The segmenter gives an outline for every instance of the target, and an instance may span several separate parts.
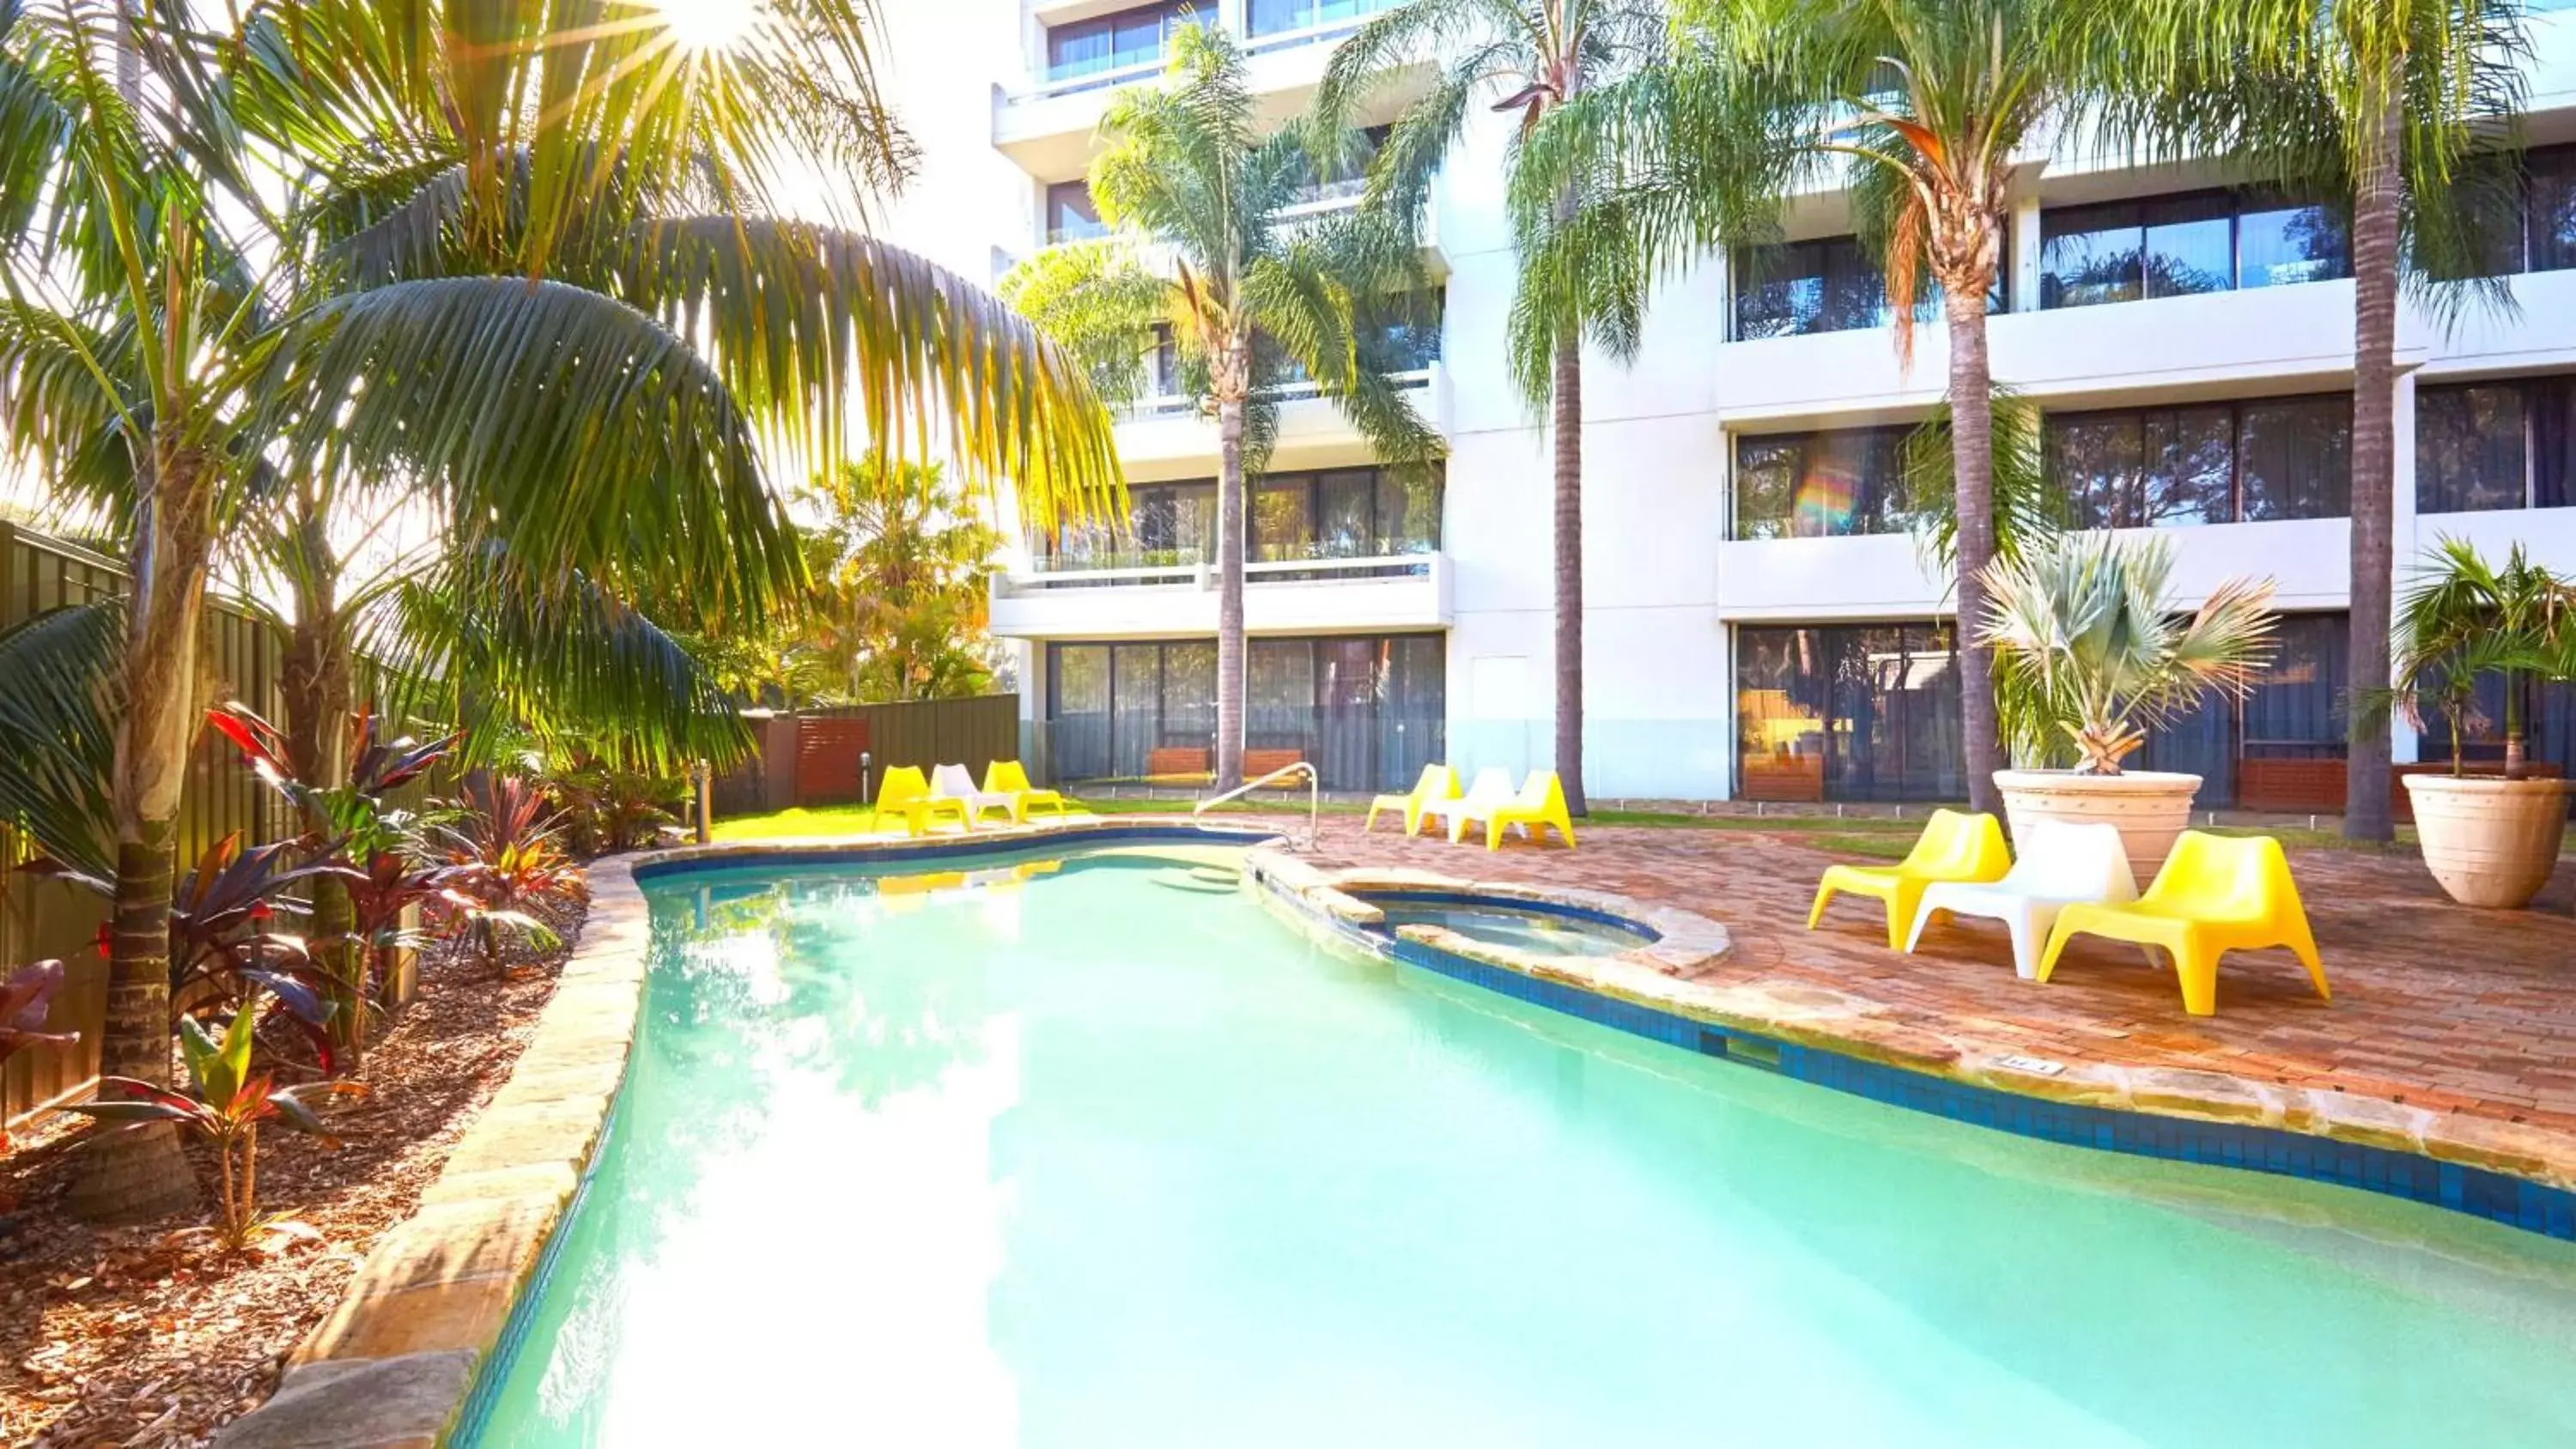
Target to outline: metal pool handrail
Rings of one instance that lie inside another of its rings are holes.
[[[1298,774],[1303,773],[1309,789],[1309,830],[1304,849],[1314,851],[1319,835],[1319,776],[1311,764],[1300,759],[1219,795],[1195,804],[1192,813],[1195,818],[1218,806],[1240,798],[1254,790]]]

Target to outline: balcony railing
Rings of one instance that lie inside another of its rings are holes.
[[[1009,98],[1009,104],[1033,103],[1087,91],[1117,87],[1158,76],[1166,69],[1167,57],[1159,54],[1151,60],[1104,68],[1072,72],[1043,78],[1025,92]]]
[[[1197,415],[1202,411],[1201,398],[1192,394],[1158,394],[1125,403],[1120,410],[1127,419],[1136,420]],[[1300,379],[1279,384],[1267,390],[1270,397],[1281,402],[1313,399],[1320,395],[1320,387],[1310,379]],[[1430,386],[1434,374],[1431,365],[1387,375],[1387,382],[1399,389],[1418,389]]]
[[[1124,587],[1169,587],[1211,590],[1218,584],[1216,566],[1193,550],[1093,554],[1091,559],[1113,561],[1108,564],[1041,559],[1030,572],[999,574],[993,590],[998,598],[1028,597],[1061,590]],[[1436,552],[1386,553],[1363,557],[1326,555],[1311,548],[1298,556],[1249,560],[1245,566],[1247,587],[1286,583],[1341,583],[1430,576],[1437,560]]]

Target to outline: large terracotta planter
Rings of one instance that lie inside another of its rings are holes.
[[[2155,878],[2178,835],[2188,827],[2193,799],[2201,783],[2200,775],[2137,770],[2116,775],[2088,775],[2063,770],[2002,770],[1993,777],[2004,798],[2012,833],[2016,840],[2028,839],[2031,827],[2042,820],[2081,824],[2108,823],[2117,828],[2141,890]]]
[[[2463,905],[2511,909],[2526,906],[2548,881],[2557,863],[2566,825],[2565,781],[2549,779],[2505,779],[2422,774],[2400,777],[2410,794],[2424,863],[2448,895]]]

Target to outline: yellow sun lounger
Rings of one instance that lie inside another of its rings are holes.
[[[1807,925],[1815,930],[1830,900],[1840,891],[1884,901],[1890,949],[1903,950],[1926,888],[1938,882],[1990,883],[2003,879],[2012,863],[2000,825],[1993,815],[1936,810],[1908,855],[1895,867],[1832,866],[1822,875]]]
[[[1484,821],[1489,852],[1498,850],[1505,829],[1518,825],[1533,843],[1543,843],[1544,829],[1553,827],[1571,850],[1576,844],[1569,809],[1556,771],[1532,771],[1516,796],[1502,803],[1453,812],[1450,817],[1452,844],[1460,840],[1473,821]]]
[[[1406,836],[1418,835],[1426,803],[1437,800],[1452,800],[1460,798],[1461,792],[1455,771],[1446,765],[1432,764],[1425,766],[1417,783],[1408,794],[1381,794],[1374,797],[1364,823],[1364,832],[1372,828],[1380,812],[1390,809],[1400,811],[1403,816]]]
[[[902,820],[907,834],[917,837],[925,834],[933,817],[947,817],[971,834],[972,826],[967,801],[932,795],[924,772],[915,766],[888,767],[880,784],[878,798],[872,812],[872,829],[883,829],[889,816]]]
[[[1016,823],[1026,823],[1032,807],[1052,805],[1060,819],[1068,813],[1068,801],[1056,790],[1033,788],[1024,767],[1017,761],[996,760],[989,763],[982,785],[983,792],[988,795],[1005,795],[1010,796],[1012,817]]]
[[[2215,1014],[2217,964],[2226,951],[2284,947],[2294,953],[2308,973],[2320,997],[2331,1000],[2330,988],[2282,847],[2273,837],[2226,837],[2185,830],[2147,891],[2134,904],[2070,904],[2058,917],[2035,977],[2046,983],[2070,937],[2087,934],[2166,950],[2171,954],[2187,1013],[2201,1017]]]

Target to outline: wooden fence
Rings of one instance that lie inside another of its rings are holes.
[[[37,1047],[15,1054],[0,1070],[0,1122],[15,1123],[45,1105],[76,1094],[94,1078],[105,1004],[106,968],[94,945],[105,903],[76,888],[37,879],[15,869],[32,854],[28,843],[0,827],[0,975],[34,960],[61,958],[69,979],[53,1005],[49,1028],[82,1033],[77,1048]],[[127,585],[124,568],[114,559],[0,521],[0,629],[46,610],[121,594]],[[241,765],[228,744],[209,733],[196,746],[187,776],[178,843],[179,868],[184,873],[207,845],[236,830],[255,841],[270,839],[285,826],[283,801]],[[207,638],[224,698],[241,700],[267,717],[277,718],[284,642],[266,622],[237,602],[210,600]]]
[[[962,699],[832,707],[771,716],[758,722],[754,755],[713,782],[714,807],[720,816],[763,813],[795,807],[847,803],[860,800],[859,756],[866,754],[870,790],[887,768],[908,765],[927,771],[939,763],[964,763],[979,780],[990,761],[1016,759],[1020,751],[1019,701],[1015,694],[995,694]]]

